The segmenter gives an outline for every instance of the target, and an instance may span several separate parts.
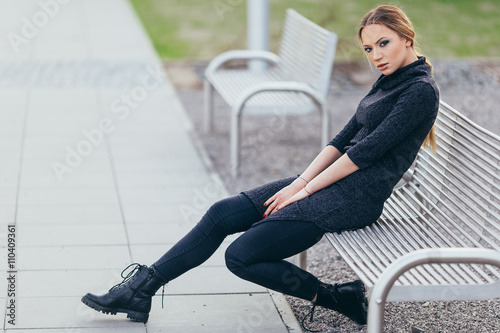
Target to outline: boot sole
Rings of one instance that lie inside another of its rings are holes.
[[[87,296],[83,296],[81,300],[84,304],[93,309],[99,312],[106,314],[116,315],[118,313],[126,313],[128,318],[134,321],[146,323],[148,321],[149,315],[148,313],[143,313],[127,309],[115,308],[110,308],[102,306],[86,297]]]

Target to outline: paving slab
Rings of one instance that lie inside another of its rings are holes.
[[[19,205],[16,217],[16,223],[37,224],[78,224],[90,222],[93,223],[109,223],[113,224],[119,221],[123,223],[119,205],[101,205],[96,206],[94,205],[71,205],[57,206],[35,205]],[[5,213],[9,218],[15,211],[15,207],[10,206]]]
[[[155,50],[128,0],[89,0],[55,1],[24,0],[17,2],[0,1],[0,34],[22,33],[23,25],[37,18],[47,21],[20,44],[11,44],[7,38],[0,40],[0,111],[3,121],[0,125],[0,153],[4,158],[0,168],[0,261],[7,263],[6,225],[16,223],[17,314],[15,327],[6,322],[6,278],[0,282],[0,310],[2,321],[1,332],[166,332],[233,332],[237,331],[286,332],[287,328],[268,290],[240,279],[228,271],[224,262],[224,250],[238,235],[228,237],[214,255],[202,265],[170,283],[166,289],[166,310],[161,310],[161,296],[156,296],[150,320],[147,324],[135,323],[122,316],[107,316],[90,309],[79,301],[86,292],[103,293],[122,280],[121,271],[133,261],[151,265],[196,224],[213,202],[227,196],[227,192],[207,165],[203,154],[192,140],[193,128]]]
[[[195,194],[192,188],[185,186],[185,187],[153,189],[138,189],[121,193],[121,201],[124,205],[133,204],[171,205],[176,206],[191,202]]]
[[[39,172],[35,170],[29,173],[24,171],[20,180],[21,187],[25,189],[32,189],[49,188],[53,189],[70,188],[87,188],[91,187],[96,188],[111,188],[116,186],[110,170],[103,170],[102,168],[94,167],[94,164],[99,164],[102,162],[94,163],[91,161],[86,161],[86,163],[80,166],[78,173],[67,174],[63,182],[60,182],[54,174],[52,169],[48,169],[44,172]],[[47,163],[48,166],[54,159],[45,159],[44,161],[38,163]]]
[[[96,328],[92,328],[72,327],[74,328],[52,329],[45,329],[40,333],[69,333],[67,332],[76,333],[147,333],[146,328],[144,327],[116,327]],[[23,329],[14,331],[17,333],[34,333],[33,329]]]
[[[147,173],[139,178],[131,177],[127,177],[135,172],[123,172],[119,174],[123,179],[120,183],[120,188],[123,190],[129,191],[137,189],[144,189],[148,188],[155,189],[159,189],[168,187],[173,189],[187,187],[191,187],[194,192],[197,188],[202,193],[206,191],[208,193],[219,192],[218,189],[223,188],[218,184],[204,171],[188,171],[183,173],[184,177],[172,177],[171,172],[168,173],[164,170],[170,166],[165,165],[163,169],[160,165],[156,164],[156,170],[154,169],[148,170]],[[200,187],[200,184],[205,184]]]
[[[152,223],[147,220],[142,221],[142,223],[128,223],[127,228],[129,235],[129,241],[131,245],[146,245],[159,244],[164,246],[164,252],[173,244],[190,231],[193,227],[191,223],[182,223],[181,218],[179,220],[173,223],[166,223],[164,220],[157,223]]]
[[[113,286],[122,281],[120,274],[123,269],[78,269],[70,270],[66,269],[62,270],[35,270],[18,272],[19,294],[19,298],[39,298],[62,297],[80,297],[88,292],[99,294],[105,293]],[[44,289],[39,287],[44,285]]]
[[[146,203],[147,204],[137,204],[125,206],[123,208],[124,219],[130,224],[154,223],[161,222],[165,223],[184,224],[188,221],[192,224],[201,217],[204,211],[195,209],[189,217],[190,218],[185,218],[178,205],[169,204],[165,205],[154,205]]]
[[[127,245],[128,243],[125,227],[123,223],[103,224],[97,224],[89,221],[89,223],[79,224],[45,224],[41,225],[25,224],[19,224],[17,232],[18,236],[17,247],[23,247],[66,246],[84,246],[107,245]]]
[[[35,298],[17,298],[18,313],[15,327],[7,325],[7,332],[10,329],[32,329],[41,330],[46,328],[57,329],[65,329],[69,331],[81,328],[143,328],[145,324],[135,322],[128,320],[119,320],[114,316],[106,315],[96,312],[80,302],[80,297],[39,297]]]
[[[166,296],[164,300],[164,309],[161,308],[161,296],[154,297],[154,309],[150,314],[150,320],[147,325],[149,332],[163,332],[167,331],[180,332],[263,332],[276,333],[289,331],[280,322],[279,314],[275,310],[271,297],[268,293],[262,294],[222,295]]]
[[[62,246],[40,247],[19,247],[17,253],[17,267],[19,271],[28,270],[50,270],[73,269],[107,269],[111,268],[122,269],[126,267],[130,263],[130,259],[128,246],[123,245],[109,246],[99,245],[101,246]]]
[[[9,206],[15,206],[17,193],[16,189],[12,188],[10,189],[8,189],[0,190],[0,202],[2,202],[2,204]]]
[[[29,189],[19,191],[19,196],[18,201],[19,205],[26,206],[34,205],[45,206],[84,205],[92,206],[95,205],[109,205],[111,206],[119,204],[119,200],[116,195],[116,188],[106,188],[72,189],[55,189],[47,188],[45,189]]]

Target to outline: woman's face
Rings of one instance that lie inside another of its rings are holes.
[[[390,75],[398,69],[411,63],[418,59],[411,46],[411,42],[401,37],[394,31],[381,24],[372,24],[364,27],[361,34],[363,47],[370,62],[385,75]]]

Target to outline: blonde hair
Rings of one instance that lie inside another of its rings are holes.
[[[362,44],[362,31],[364,27],[373,24],[379,24],[383,25],[397,33],[401,37],[411,42],[411,46],[418,58],[422,56],[415,48],[415,31],[411,22],[404,12],[397,7],[389,5],[380,5],[366,14],[361,21],[357,36]],[[437,149],[435,131],[435,124],[426,137],[422,145],[424,149],[429,146],[434,153]],[[431,67],[431,73],[433,75],[432,64],[426,57],[426,63]]]

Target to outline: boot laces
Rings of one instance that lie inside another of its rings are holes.
[[[162,309],[164,309],[164,291],[166,283],[165,282],[162,286]],[[150,269],[150,274],[156,276],[158,279],[158,277],[152,269]]]
[[[128,282],[132,280],[142,268],[142,265],[138,263],[133,263],[128,266],[121,272],[121,276],[123,279],[122,281],[111,288],[110,291],[119,288],[123,286]],[[162,289],[162,310],[164,307],[164,294],[165,284],[163,284]],[[132,270],[125,275],[125,273],[128,269],[132,267],[133,266]],[[150,274],[154,274],[153,270],[152,272],[151,270]]]
[[[309,323],[312,323],[313,321],[314,312],[316,307],[316,303],[312,303],[313,305],[311,310],[303,317],[301,321],[301,325],[304,330],[308,332],[321,332],[321,330],[314,330],[307,327],[306,326],[306,320],[308,316],[310,316]]]
[[[110,291],[119,288],[123,286],[128,282],[133,279],[134,276],[141,270],[142,266],[138,263],[133,263],[128,266],[121,272],[121,276],[123,279],[122,281],[111,288]],[[133,267],[127,275],[125,275],[125,272],[130,268]]]
[[[301,325],[304,330],[308,332],[322,332],[322,330],[314,330],[307,327],[306,326],[306,320],[308,316],[310,316],[309,323],[312,323],[314,319],[313,318],[315,309],[317,305],[316,303],[312,303],[312,307],[310,311],[303,317],[301,321]],[[336,303],[339,303],[338,294],[338,284],[336,283],[332,285],[320,285],[320,288],[325,288],[328,292],[329,294]]]
[[[339,292],[338,291],[338,284],[336,283],[334,284],[325,286],[325,288],[329,291],[329,295],[331,296],[335,303],[339,304],[340,302],[340,301],[338,297]]]

